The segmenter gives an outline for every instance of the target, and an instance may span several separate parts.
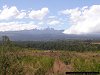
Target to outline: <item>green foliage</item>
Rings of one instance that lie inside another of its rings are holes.
[[[70,52],[66,52],[62,53],[62,55],[60,57],[61,62],[62,61],[67,65],[71,64],[72,54],[71,56]],[[66,56],[66,54],[67,54],[67,55]]]
[[[53,67],[54,59],[49,57],[44,57],[40,59],[41,68],[45,73]]]
[[[10,52],[14,49],[12,48],[13,46],[9,38],[10,37],[4,36],[2,38],[2,45],[0,49],[0,75],[24,75],[25,73],[24,74],[24,69],[22,65],[21,65],[19,61],[19,57],[15,54],[13,53],[15,52]]]
[[[0,61],[0,75],[24,75],[24,69],[20,62],[19,61],[18,57],[14,55],[8,55],[10,54],[6,55],[8,54],[3,54],[2,56],[1,54]]]
[[[78,51],[82,52],[87,51],[93,51],[100,50],[100,45],[96,44],[92,44],[91,42],[82,40],[58,40],[54,41],[21,41],[23,42],[19,41],[15,42],[16,46],[22,47],[25,48],[32,48],[42,50],[61,50],[74,51]]]
[[[45,75],[46,72],[45,71],[43,68],[39,68],[35,73],[35,75]]]
[[[25,56],[21,58],[22,63],[23,62],[23,65],[28,65],[28,67],[27,68],[28,70],[33,71],[36,75],[39,75],[40,74],[40,75],[46,73],[53,66],[53,63],[54,63],[54,58],[51,58],[51,57],[43,57],[42,55],[41,57],[33,56],[33,57],[32,56]],[[43,72],[43,73],[42,73]],[[41,74],[40,73],[41,73]]]
[[[49,68],[52,68],[54,60],[55,59],[44,57],[40,59],[40,61],[41,67],[36,71],[35,75],[45,75],[45,73],[49,70],[51,69]]]
[[[73,62],[74,70],[74,71],[79,72],[100,72],[100,62],[99,64],[100,61],[98,61],[95,59],[89,59],[81,58],[82,57],[73,59],[72,64]]]

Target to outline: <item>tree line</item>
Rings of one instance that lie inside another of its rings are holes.
[[[53,41],[17,41],[15,42],[16,46],[17,46],[25,48],[32,48],[42,50],[59,50],[74,51],[93,51],[100,50],[100,44],[92,44],[92,41],[90,40],[57,40]]]
[[[42,50],[65,50],[68,51],[66,50],[71,51],[93,51],[100,50],[100,44],[94,44],[92,43],[96,41],[92,40],[61,40],[47,41],[11,41],[8,36],[3,36],[2,39],[1,44],[0,42],[1,46],[8,46],[10,49],[13,48],[17,47],[22,48],[30,48]]]

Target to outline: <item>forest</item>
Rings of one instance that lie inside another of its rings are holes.
[[[42,50],[58,50],[73,51],[96,51],[100,50],[100,46],[99,41],[93,40],[56,40],[52,41],[15,41],[13,42],[15,46],[25,48],[32,48]]]

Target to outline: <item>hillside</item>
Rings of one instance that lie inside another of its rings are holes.
[[[92,34],[84,35],[86,34],[80,35],[69,34],[65,34],[61,33],[65,30],[55,30],[51,28],[47,28],[42,30],[33,29],[35,30],[30,30],[16,31],[12,31],[0,32],[0,37],[4,35],[10,36],[9,37],[13,40],[21,41],[19,40],[24,41],[37,41],[44,40],[42,41],[47,40],[54,40],[61,39],[59,40],[70,39],[99,39],[100,38],[100,34]]]

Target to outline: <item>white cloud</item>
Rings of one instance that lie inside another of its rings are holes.
[[[18,10],[16,6],[13,6],[9,7],[5,5],[5,7],[4,5],[2,10],[0,10],[0,20],[4,20],[15,19],[21,19],[25,18],[32,19],[36,19],[41,20],[48,14],[49,10],[48,8],[43,8],[40,10],[31,10],[33,11],[27,10]]]
[[[52,19],[57,17],[55,16],[49,16],[48,18]]]
[[[21,12],[21,14],[20,12],[18,16],[16,16],[16,18],[21,19],[25,18],[26,14],[26,12]]]
[[[43,8],[40,10],[33,10],[29,13],[29,17],[32,19],[36,19],[41,20],[46,16],[49,11],[49,9],[47,8]]]
[[[38,29],[41,28],[35,25],[30,22],[31,23],[25,23],[13,22],[9,22],[7,23],[0,23],[0,31],[14,31],[27,30],[35,29],[36,28]]]
[[[81,34],[85,33],[83,34],[90,33],[100,33],[100,5],[94,5],[90,7],[88,7],[86,6],[80,9],[81,8],[69,9],[62,11],[63,14],[69,15],[70,20],[72,25],[70,26],[72,27],[70,27],[63,32],[63,33],[70,34]]]
[[[42,21],[37,24],[39,25],[43,25],[45,23],[43,22]]]
[[[6,18],[6,20],[10,18],[12,18],[18,15],[19,11],[18,10],[15,6],[13,6],[10,8],[6,7],[8,6],[3,6],[3,10],[1,10],[0,15],[0,20],[5,20]]]
[[[60,21],[56,20],[54,20],[47,23],[50,25],[56,25],[60,24]]]

